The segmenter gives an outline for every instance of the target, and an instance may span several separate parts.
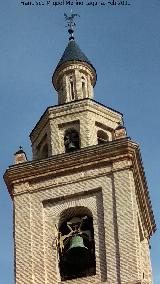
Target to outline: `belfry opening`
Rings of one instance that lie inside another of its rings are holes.
[[[62,281],[77,278],[85,277],[96,274],[95,246],[94,235],[93,223],[93,219],[92,215],[87,208],[81,207],[74,208],[70,208],[66,210],[62,213],[65,214],[66,218],[64,218],[59,228],[59,240],[58,244],[59,262],[59,267],[61,279]],[[69,213],[69,218],[68,215],[68,211]]]

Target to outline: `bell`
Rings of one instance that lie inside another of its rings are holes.
[[[68,250],[66,251],[64,255],[65,259],[66,262],[70,264],[76,265],[80,265],[80,266],[84,265],[88,262],[90,255],[89,249],[85,246],[83,242],[83,238],[81,236],[77,235],[78,236],[73,236],[70,241],[70,245]]]
[[[68,145],[68,151],[71,152],[76,150],[76,148],[75,144],[71,141]]]

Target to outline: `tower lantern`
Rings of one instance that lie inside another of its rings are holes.
[[[95,69],[85,55],[80,49],[75,40],[70,40],[57,66],[53,74],[52,81],[55,88],[58,94],[58,103],[63,104],[69,102],[86,98],[90,98],[93,99],[93,88],[96,82],[96,73]]]
[[[130,139],[123,124],[123,118],[122,114],[93,100],[93,88],[96,82],[96,70],[88,59],[80,49],[74,39],[73,32],[74,20],[71,14],[69,30],[70,36],[69,42],[53,74],[52,81],[58,95],[58,105],[47,108],[35,126],[30,135],[33,155],[33,159],[28,161],[22,148],[16,154],[16,164],[9,167],[4,174],[5,181],[14,203],[14,233],[15,255],[15,284],[57,284],[62,283],[75,284],[86,284],[90,283],[101,284],[152,284],[152,278],[149,247],[149,241],[156,228],[142,161],[138,144]]]
[[[73,36],[75,23],[73,18],[79,14],[72,14],[69,18],[65,13],[65,17],[69,27],[68,31],[70,35],[68,44],[54,72],[52,79],[53,85],[56,90],[58,94],[58,103],[61,104],[77,100],[80,100],[85,98],[89,98],[93,99],[93,88],[96,83],[96,71],[92,64],[86,56],[81,50],[77,44]]]

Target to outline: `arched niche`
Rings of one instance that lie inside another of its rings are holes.
[[[69,91],[71,100],[75,100],[75,83],[73,75],[70,75],[69,78]]]
[[[82,92],[83,99],[84,98],[88,97],[87,96],[87,82],[85,77],[83,75],[81,78]]]
[[[93,217],[91,212],[88,208],[81,206],[76,207],[72,207],[67,209],[62,212],[59,221],[59,225],[58,229],[59,233],[59,243],[58,247],[59,261],[59,267],[61,279],[63,281],[76,278],[85,277],[96,274],[95,248],[94,234],[93,221]]]
[[[76,129],[70,128],[66,130],[64,134],[64,141],[65,151],[66,153],[75,151],[80,149],[80,142],[79,135],[78,131],[74,130]]]

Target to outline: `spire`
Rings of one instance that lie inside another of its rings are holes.
[[[73,62],[77,61],[84,62],[90,65],[94,70],[96,73],[95,69],[87,57],[81,50],[78,45],[75,41],[76,40],[70,40],[68,44],[58,64],[55,70],[56,73],[56,71],[63,63],[68,62]]]
[[[68,17],[66,13],[64,13],[65,21],[67,22],[68,32],[70,36],[69,38],[69,42],[58,64],[55,70],[55,73],[62,63],[63,64],[64,62],[73,61],[79,61],[88,63],[92,68],[96,71],[91,63],[84,53],[81,50],[75,41],[74,34],[74,29],[76,25],[74,18],[78,16],[79,17],[80,17],[79,14],[73,14],[71,9],[71,15],[69,16]]]
[[[92,64],[87,57],[81,50],[75,41],[73,37],[75,24],[74,19],[79,14],[71,14],[71,16],[64,15],[67,22],[68,30],[70,36],[69,38],[69,42],[53,74],[52,78],[52,82],[54,87],[58,93],[58,100],[59,104],[70,102],[75,100],[79,100],[87,98],[93,98],[93,88],[95,85],[97,76],[96,75],[96,71]]]

